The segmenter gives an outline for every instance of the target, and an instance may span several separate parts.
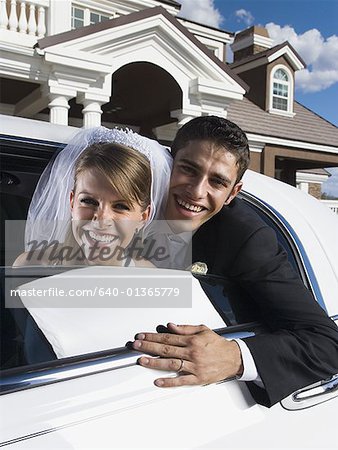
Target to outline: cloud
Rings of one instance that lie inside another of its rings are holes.
[[[182,6],[179,15],[180,17],[184,18],[217,28],[220,28],[221,23],[223,22],[224,18],[217,8],[214,5],[214,0],[181,0],[180,2]]]
[[[268,23],[266,26],[270,36],[274,41],[275,45],[288,40],[292,46],[296,49],[307,65],[307,68],[296,73],[297,87],[304,92],[317,92],[325,89],[338,82],[338,36],[333,35],[325,39],[317,29],[311,29],[301,34],[297,34],[293,27],[287,25],[282,27],[273,23]]]
[[[255,19],[254,18],[250,12],[244,9],[240,9],[236,11],[235,10],[235,15],[237,18],[237,22],[243,22],[248,26],[252,25]]]
[[[329,177],[327,181],[325,181],[322,185],[322,192],[324,192],[327,194],[332,195],[338,198],[338,168],[327,168],[329,169],[325,169],[331,173],[331,177]]]

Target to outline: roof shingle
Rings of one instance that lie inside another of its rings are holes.
[[[338,147],[338,127],[337,127],[297,102],[294,102],[294,112],[297,114],[293,117],[287,117],[280,115],[272,114],[263,110],[255,104],[246,98],[241,101],[236,99],[229,105],[227,118],[237,124],[246,132],[281,138],[306,142],[311,143]]]

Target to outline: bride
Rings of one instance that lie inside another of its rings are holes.
[[[163,214],[168,190],[172,161],[169,151],[157,142],[142,136],[130,130],[99,128],[81,130],[47,167],[40,178],[30,205],[27,219],[25,239],[26,251],[16,259],[14,266],[33,265],[131,265],[153,266],[143,257],[134,258],[131,244],[137,236],[144,236],[150,223]]]

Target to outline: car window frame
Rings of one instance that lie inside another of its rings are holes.
[[[310,290],[318,304],[327,312],[327,309],[313,269],[304,247],[296,231],[286,219],[273,207],[249,192],[242,190],[239,195],[247,204],[253,208],[268,225],[275,229],[275,231],[281,234],[289,246],[289,252],[285,249],[289,255],[291,253],[294,259],[300,277],[305,286]],[[295,267],[294,264],[290,263]]]

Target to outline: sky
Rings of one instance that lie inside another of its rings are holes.
[[[288,40],[307,64],[307,68],[296,73],[296,84],[295,99],[338,127],[338,0],[176,0],[182,5],[180,16],[218,28],[233,32],[240,31],[252,25],[261,25],[266,27],[275,45]],[[332,175],[322,186],[322,191],[338,197],[338,168],[331,169]]]

